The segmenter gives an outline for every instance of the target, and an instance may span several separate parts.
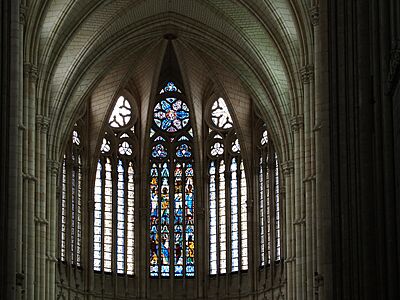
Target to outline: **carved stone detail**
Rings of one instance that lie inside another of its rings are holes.
[[[60,165],[60,163],[54,160],[48,160],[48,171],[52,173],[53,175],[57,175],[59,171]]]
[[[291,125],[292,131],[296,132],[301,128],[303,127],[303,116],[301,115],[296,115],[298,116],[293,116],[291,119]]]
[[[312,6],[309,11],[311,24],[314,26],[317,26],[319,24],[319,20],[320,16],[319,6]]]
[[[42,133],[47,133],[49,125],[50,119],[48,117],[41,115],[37,115],[36,118],[36,124],[37,128],[39,128]]]
[[[20,7],[20,24],[25,25],[26,23],[26,18],[28,7],[26,6],[21,4]]]
[[[290,161],[286,161],[281,164],[283,172],[284,175],[287,176],[291,174],[293,174],[294,170],[294,163],[291,159]]]
[[[314,75],[314,68],[312,65],[309,65],[302,67],[300,70],[301,79],[304,85],[310,83]]]
[[[31,63],[26,62],[25,64],[24,62],[24,72],[25,76],[26,76],[34,81],[36,81],[38,78],[38,70],[37,66]]]

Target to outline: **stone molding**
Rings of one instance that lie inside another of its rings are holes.
[[[22,173],[23,180],[24,179],[28,181],[30,181],[37,182],[38,180],[39,179],[35,176],[31,174],[27,173]]]
[[[44,225],[48,225],[49,224],[48,220],[37,216],[36,215],[34,219],[36,224]]]

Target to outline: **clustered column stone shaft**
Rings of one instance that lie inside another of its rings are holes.
[[[34,291],[35,285],[35,258],[36,254],[35,249],[35,239],[36,235],[35,226],[35,211],[36,189],[37,182],[35,160],[36,162],[36,138],[35,140],[36,126],[35,117],[36,113],[35,98],[37,78],[37,67],[29,63],[24,63],[24,86],[23,97],[24,101],[23,110],[23,122],[26,129],[24,132],[23,159],[23,177],[24,181],[23,190],[23,196],[24,218],[23,226],[25,246],[21,257],[25,257],[24,262],[24,266],[26,277],[26,282],[24,287],[26,299],[35,299]]]

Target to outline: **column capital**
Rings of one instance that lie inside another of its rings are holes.
[[[319,21],[320,15],[319,5],[314,5],[316,6],[312,6],[309,10],[310,20],[312,25],[315,26],[319,25]]]
[[[309,84],[312,79],[314,75],[314,66],[312,65],[307,65],[305,66],[304,66],[299,70],[303,84]]]
[[[20,7],[20,24],[25,25],[26,23],[26,18],[28,7],[25,5],[21,4]]]
[[[296,115],[298,116],[293,116],[290,121],[291,123],[291,127],[293,132],[296,132],[303,127],[303,115]]]
[[[281,164],[283,172],[283,174],[287,176],[291,174],[293,174],[294,170],[294,161],[292,160],[288,160],[290,161],[286,161]]]
[[[36,118],[36,125],[39,130],[43,133],[47,133],[50,121],[50,118],[46,117],[48,116],[41,115],[37,115]]]
[[[30,78],[35,81],[38,79],[38,67],[36,65],[29,62],[25,62],[24,65],[24,74],[29,78]]]
[[[57,161],[53,160],[48,160],[48,171],[52,173],[53,175],[57,175],[59,171],[60,165],[61,164]]]

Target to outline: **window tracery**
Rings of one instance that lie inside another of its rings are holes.
[[[209,134],[207,149],[208,158],[209,238],[209,271],[211,275],[224,274],[232,272],[245,271],[248,269],[248,243],[247,220],[247,185],[244,164],[241,154],[240,143],[235,131],[233,124],[233,120],[230,114],[226,103],[223,98],[219,98],[211,104]]]
[[[195,277],[195,258],[194,195],[193,145],[193,133],[190,120],[189,106],[185,103],[181,90],[172,82],[168,82],[161,90],[153,111],[153,123],[150,133],[151,146],[150,173],[150,277],[155,278],[160,277]]]
[[[133,112],[131,102],[121,95],[117,100],[110,117],[100,148],[100,153],[97,164],[94,194],[93,257],[93,271],[130,275],[134,275],[135,222],[134,220],[135,210],[135,174],[137,167],[136,157],[137,139],[135,132],[136,117]]]

